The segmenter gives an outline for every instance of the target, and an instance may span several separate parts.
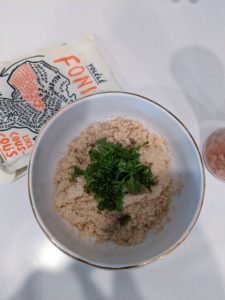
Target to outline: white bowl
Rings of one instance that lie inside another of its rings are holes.
[[[43,230],[52,242],[60,249],[72,257],[95,266],[111,269],[122,269],[140,266],[157,260],[165,256],[181,244],[190,232],[197,220],[203,203],[205,184],[205,178],[202,160],[195,141],[184,125],[174,115],[158,104],[148,99],[134,94],[112,92],[92,95],[65,107],[50,120],[40,133],[32,154],[29,167],[28,184],[31,203],[33,211],[38,222]],[[174,176],[182,174],[184,186],[180,195],[172,198],[171,220],[160,233],[154,234],[150,232],[143,243],[133,246],[117,246],[110,242],[99,244],[90,239],[81,237],[75,228],[67,224],[58,214],[53,204],[53,180],[56,164],[64,152],[69,141],[77,135],[81,129],[85,128],[92,122],[105,120],[116,116],[123,116],[141,121],[145,126],[149,127],[166,138],[173,157],[173,165],[172,172]]]

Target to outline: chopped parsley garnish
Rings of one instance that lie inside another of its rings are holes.
[[[118,221],[120,224],[122,226],[128,223],[131,218],[128,214],[124,215],[121,215],[118,219]]]
[[[126,193],[135,194],[142,192],[144,188],[146,188],[151,191],[152,186],[156,184],[156,182],[149,166],[141,164],[139,160],[140,155],[139,152],[140,148],[149,143],[147,142],[142,145],[125,147],[120,144],[116,144],[109,142],[104,138],[97,141],[96,146],[89,151],[90,163],[84,171],[76,166],[74,166],[71,176],[71,181],[75,181],[77,177],[84,176],[86,181],[85,186],[85,191],[94,195],[99,210],[122,211],[123,207],[123,198]],[[118,220],[121,225],[125,224],[129,221],[130,217],[129,215],[122,215]]]

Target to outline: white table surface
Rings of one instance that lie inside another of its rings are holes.
[[[44,0],[35,1],[23,0],[0,0],[0,61],[11,59],[33,50],[59,44],[90,32],[96,34],[101,50],[119,82],[124,90],[141,94],[156,100],[171,110],[180,117],[192,132],[201,147],[205,134],[218,124],[225,121],[225,0],[154,0],[88,0]],[[87,266],[68,257],[53,246],[48,240],[35,221],[28,198],[26,176],[15,183],[0,185],[0,299],[20,300],[97,299],[121,300],[167,299],[192,300],[225,299],[225,185],[206,172],[207,181],[205,201],[202,212],[196,226],[185,242],[175,251],[165,259],[139,269],[124,271],[106,271]]]

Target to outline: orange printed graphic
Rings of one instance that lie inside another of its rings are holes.
[[[97,86],[92,79],[87,70],[86,67],[79,63],[82,61],[77,57],[73,55],[70,56],[61,58],[54,60],[55,63],[62,63],[66,64],[66,65],[71,68],[68,68],[67,75],[71,78],[73,83],[75,84],[79,83],[76,87],[81,95],[87,94],[88,93],[98,88],[97,87]],[[87,75],[85,75],[85,71]]]
[[[87,89],[80,92],[80,94],[84,95],[85,94],[89,93],[91,91],[96,89],[98,87],[94,86],[93,87],[87,88]]]
[[[82,74],[85,70],[85,69],[84,67],[79,65],[80,66],[76,66],[72,68],[68,71],[68,75],[72,77],[75,76]]]
[[[80,63],[80,59],[77,57],[73,55],[71,56],[65,57],[54,60],[55,63],[61,62],[65,62],[67,66],[71,66],[70,65],[69,61],[71,60],[77,62],[75,63]]]
[[[33,147],[33,143],[29,135],[25,135],[21,137],[20,136],[18,132],[14,131],[7,136],[7,134],[1,133],[0,134],[0,152],[5,160],[7,160],[7,158],[11,158],[11,157],[19,155],[20,153],[24,154],[27,150],[28,149]]]
[[[31,67],[27,64],[21,64],[13,73],[9,81],[10,84],[14,87],[19,90],[20,93],[23,100],[28,102],[33,108],[39,111],[43,110],[44,108],[44,103],[38,93],[38,84],[36,76],[34,72]]]
[[[80,82],[81,80],[81,84],[77,87],[79,88],[83,87],[92,83],[94,82],[90,79],[90,77],[88,76],[85,76],[78,78],[72,81],[75,83],[76,82]]]
[[[22,137],[22,138],[24,142],[27,149],[32,148],[33,147],[33,143],[31,139],[28,134],[23,136]]]

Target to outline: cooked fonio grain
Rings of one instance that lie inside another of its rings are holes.
[[[54,181],[55,188],[54,201],[57,210],[62,217],[69,223],[77,228],[82,235],[93,237],[99,242],[112,241],[119,245],[131,245],[139,243],[143,241],[147,232],[151,229],[156,230],[161,229],[168,218],[172,188],[172,180],[170,176],[170,157],[166,146],[166,142],[163,138],[147,129],[138,121],[120,117],[112,120],[92,124],[84,130],[70,142],[66,151],[63,157],[58,163],[56,170]],[[84,177],[77,177],[76,182],[71,182],[71,174],[74,166],[84,169],[90,164],[89,151],[95,145],[97,140],[105,138],[110,142],[123,144],[123,146],[142,145],[145,143],[145,146],[140,148],[140,162],[150,167],[155,178],[157,178],[157,183],[153,186],[151,191],[145,188],[139,194],[133,194],[127,193],[123,199],[123,207],[122,211],[112,211],[104,210],[100,211],[97,207],[97,202],[92,194],[87,193],[84,189],[85,183]],[[118,220],[124,221],[124,215],[127,222],[118,222]]]

